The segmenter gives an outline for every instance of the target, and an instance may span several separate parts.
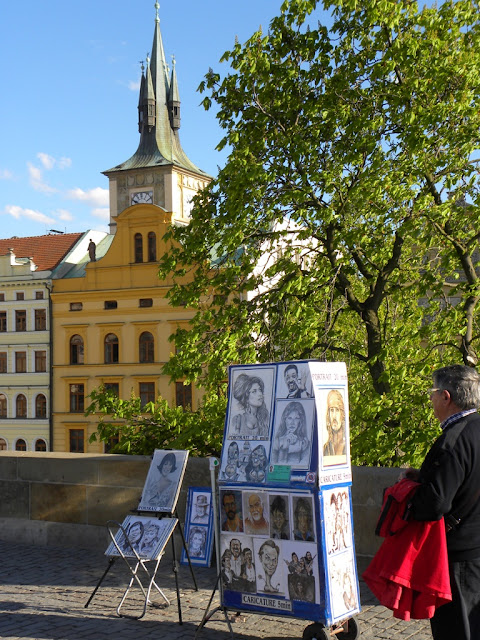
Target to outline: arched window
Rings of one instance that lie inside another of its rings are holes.
[[[154,363],[154,340],[153,335],[149,332],[144,332],[140,335],[139,342],[139,363]]]
[[[45,440],[41,439],[37,439],[35,443],[35,451],[46,452],[47,450],[47,446]]]
[[[23,439],[19,439],[16,441],[15,450],[18,451],[25,451],[27,450],[27,446],[25,440]]]
[[[105,337],[104,348],[104,361],[106,364],[119,363],[119,343],[118,338],[115,334],[111,333]]]
[[[7,399],[5,395],[4,394],[0,394],[0,418],[6,418],[7,416]]]
[[[71,337],[70,342],[70,364],[84,364],[84,343],[82,337],[77,334]]]
[[[134,237],[134,259],[135,263],[142,263],[143,261],[143,241],[142,234],[138,233],[136,233]]]
[[[35,401],[35,418],[47,418],[47,406],[46,397],[42,394],[37,394]]]
[[[154,262],[157,260],[156,253],[156,234],[153,232],[149,232],[148,235],[148,261],[150,262]]]
[[[25,395],[21,394],[19,394],[16,399],[16,417],[19,418],[26,418],[27,416],[27,403]]]
[[[9,449],[8,448],[8,446],[6,440],[2,438],[0,438],[0,451]]]

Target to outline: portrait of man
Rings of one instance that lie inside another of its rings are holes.
[[[258,589],[267,593],[281,593],[281,577],[276,573],[278,568],[280,549],[273,539],[266,539],[261,545],[258,551],[258,555],[262,569],[262,573],[259,572],[257,581]],[[259,583],[259,580],[263,580],[263,584]]]
[[[189,553],[192,558],[201,557],[205,557],[206,535],[207,531],[206,528],[200,527],[193,527],[190,529],[189,536],[188,545]]]
[[[311,501],[307,498],[299,497],[294,499],[296,502],[294,508],[294,539],[302,541],[311,542],[315,541],[315,537],[314,533],[313,524],[312,506]]]
[[[195,500],[194,509],[194,513],[192,519],[192,523],[199,524],[208,524],[209,520],[210,510],[210,506],[208,496],[205,494],[197,494]]]
[[[287,392],[286,398],[291,399],[307,398],[312,397],[311,394],[306,388],[306,380],[307,376],[304,369],[299,370],[299,368],[296,364],[292,363],[286,366],[284,370],[284,381],[286,386]]]
[[[268,535],[269,531],[269,525],[268,521],[265,517],[265,505],[264,505],[261,493],[252,493],[247,494],[246,505],[248,514],[245,520],[245,532],[256,535]]]
[[[326,430],[328,438],[323,447],[323,456],[344,456],[346,453],[346,429],[345,410],[343,397],[340,391],[336,389],[329,390],[327,398],[326,423]]]
[[[222,522],[222,531],[233,532],[244,532],[241,505],[241,492],[227,490],[221,493],[221,498],[222,506],[225,516]]]
[[[290,538],[289,531],[287,509],[288,511],[288,497],[279,495],[270,495],[270,538],[275,539],[287,540]]]
[[[243,590],[252,593],[256,591],[256,578],[255,565],[253,562],[252,550],[246,546],[243,551],[243,559],[242,572],[241,577],[243,581]]]

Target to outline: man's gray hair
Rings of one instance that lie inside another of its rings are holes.
[[[471,367],[462,365],[453,365],[441,368],[433,372],[433,376],[434,386],[442,390],[448,390],[452,400],[461,410],[476,409],[480,408],[480,375],[476,370]]]

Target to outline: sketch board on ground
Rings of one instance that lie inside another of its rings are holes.
[[[210,566],[213,548],[213,518],[212,495],[211,487],[189,487],[187,498],[186,514],[185,521],[185,539],[188,549],[191,564],[199,566]],[[182,548],[181,561],[181,565],[188,565],[188,559],[185,548]]]
[[[149,469],[143,490],[142,496],[136,511],[144,512],[149,511],[153,512],[174,513],[186,467],[188,455],[188,451],[174,450],[155,450]]]
[[[163,551],[178,521],[176,518],[164,518],[160,519],[153,517],[133,515],[129,515],[124,520],[121,527],[115,535],[115,540],[118,546],[112,541],[104,554],[110,557],[123,555],[126,557],[136,557],[135,552],[142,558],[152,560],[156,560]]]
[[[219,475],[220,557],[223,605],[232,609],[261,611],[318,621],[328,625],[350,617],[359,611],[359,591],[353,536],[347,371],[345,363],[329,363],[313,361],[287,362],[230,367],[227,409]]]

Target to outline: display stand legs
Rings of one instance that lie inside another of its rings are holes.
[[[196,630],[194,638],[195,637],[196,639],[201,630],[217,611],[222,611],[224,615],[226,621],[232,638],[234,638],[233,630],[226,608],[222,606],[217,607],[210,611],[210,608],[220,580],[220,574],[218,574],[214,587],[205,611],[201,621]]]

